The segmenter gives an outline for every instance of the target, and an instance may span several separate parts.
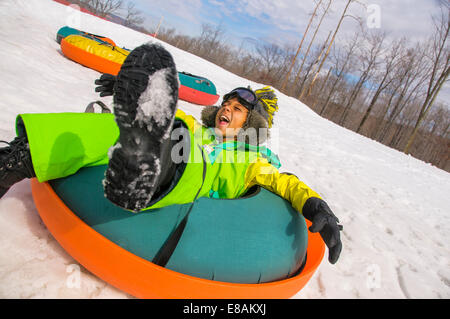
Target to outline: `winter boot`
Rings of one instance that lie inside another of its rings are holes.
[[[36,177],[35,176],[34,170],[32,165],[30,152],[28,142],[26,137],[22,136],[23,137],[17,137],[11,142],[0,141],[1,142],[7,144],[7,146],[0,148],[0,199],[7,192],[12,185],[26,178]]]
[[[162,179],[168,179],[166,172],[174,170],[166,168],[174,165],[170,157],[171,147],[170,134],[172,130],[178,97],[178,76],[172,56],[162,46],[155,44],[145,44],[135,49],[129,54],[121,68],[114,86],[114,94],[113,98],[115,119],[120,131],[119,139],[109,152],[110,159],[103,183],[105,195],[111,202],[123,208],[137,212],[147,207],[150,202]]]

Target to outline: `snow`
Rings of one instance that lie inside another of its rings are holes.
[[[148,81],[149,84],[146,89],[139,98],[138,103],[138,107],[136,117],[136,122],[144,124],[148,124],[150,118],[154,120],[158,126],[163,126],[167,127],[167,131],[162,137],[164,140],[170,136],[170,129],[172,125],[169,125],[168,120],[174,121],[172,115],[175,111],[170,107],[174,105],[174,99],[172,96],[172,90],[166,80],[169,76],[174,77],[170,68],[165,69],[159,70],[149,76]],[[147,125],[147,129],[150,131],[151,127]]]
[[[279,111],[276,115],[269,145],[278,153],[283,164],[281,171],[292,172],[322,195],[344,226],[342,234],[343,250],[339,261],[333,266],[325,258],[308,285],[293,298],[450,298],[449,240],[450,228],[450,175],[444,171],[340,127],[320,117],[297,100],[278,93]],[[149,41],[161,42],[146,35],[74,10],[49,0],[2,0],[0,4],[0,110],[0,139],[8,141],[15,137],[14,122],[18,113],[57,112],[83,112],[88,103],[100,98],[94,91],[94,81],[100,74],[66,59],[55,40],[57,30],[65,25],[110,37],[121,46],[132,48]],[[29,181],[24,180],[13,187],[0,201],[0,298],[131,298],[127,294],[111,286],[87,271],[62,249],[43,224],[33,203]],[[166,44],[162,43],[172,54],[179,70],[199,74],[213,81],[221,95],[238,86],[262,87],[263,83],[253,83],[232,74],[213,64]],[[179,108],[199,119],[202,107],[179,100]],[[101,99],[108,105],[112,105],[112,97]]]

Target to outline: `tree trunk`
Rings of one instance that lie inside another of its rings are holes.
[[[308,47],[301,64],[299,69],[294,80],[294,83],[297,83],[297,81],[301,73],[305,62],[308,56],[309,52],[317,34],[320,27],[324,18],[326,15],[330,7],[332,1],[330,0],[326,9],[323,14],[319,23],[315,31]],[[325,41],[328,42],[328,41],[329,40]]]
[[[447,68],[446,72],[442,74],[435,87],[432,91],[432,96],[428,95],[420,112],[419,117],[414,127],[414,129],[404,149],[404,153],[409,154],[409,151],[418,131],[420,125],[433,105],[436,98],[444,83],[449,76],[450,68]]]
[[[323,81],[321,86],[319,90],[319,95],[324,91],[325,85],[328,81],[330,75],[333,69],[332,67],[331,67],[328,72],[326,77]],[[319,99],[317,95],[316,96],[314,103],[312,107],[313,111],[315,109]]]
[[[445,46],[448,39],[450,27],[450,15],[448,11],[446,13],[442,11],[440,21],[438,21],[439,25],[435,25],[436,29],[435,32],[433,45],[433,68],[431,74],[426,97],[421,109],[412,133],[404,149],[404,153],[408,154],[415,138],[420,125],[433,105],[435,100],[448,76],[450,71],[449,62],[449,56],[448,47]],[[437,80],[435,80],[439,67],[440,63],[445,63],[442,71]],[[441,60],[442,57],[444,61]]]
[[[348,0],[348,1],[344,10],[339,21],[332,38],[330,42],[324,57],[310,85],[311,86],[313,86],[317,77],[317,76],[320,72],[323,65],[329,54],[331,47],[334,42],[336,35],[341,25],[349,6],[353,0]]]
[[[282,85],[280,90],[283,91],[289,78],[293,68],[295,64],[295,62],[300,51],[304,40],[312,22],[315,16],[317,10],[319,6],[322,2],[324,0],[320,0],[316,6],[312,15],[310,19],[304,34],[298,48],[296,53],[294,57],[288,72]]]

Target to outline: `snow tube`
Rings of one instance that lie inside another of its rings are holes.
[[[303,217],[296,212],[288,202],[262,188],[242,198],[231,200],[200,198],[195,201],[188,223],[177,247],[165,268],[150,262],[172,231],[185,215],[190,204],[176,205],[137,214],[129,212],[115,206],[105,199],[101,182],[107,166],[97,166],[82,169],[72,176],[40,184],[35,178],[31,180],[33,197],[41,218],[54,237],[68,253],[91,272],[116,287],[139,298],[192,298],[199,299],[222,298],[289,298],[305,286],[319,265],[324,255],[324,245],[320,235],[309,233]]]
[[[60,28],[57,33],[56,40],[59,44],[61,43],[62,39],[70,35],[83,35],[99,42],[106,42],[114,46],[116,46],[115,42],[109,38],[79,30],[77,29],[66,26]]]
[[[89,35],[84,35],[73,34],[62,37],[61,44],[61,49],[64,55],[70,59],[92,69],[102,73],[117,74],[130,51],[116,46]],[[214,105],[217,101],[219,97],[216,92],[216,87],[211,81],[203,77],[198,76],[183,72],[178,72],[180,82],[179,93],[179,98],[188,102],[203,105]],[[62,36],[66,33],[73,31],[65,29],[61,32]]]
[[[220,97],[217,94],[215,85],[209,80],[203,77],[198,76],[188,73],[182,72],[178,72],[180,82],[179,93],[179,98],[192,103],[202,105],[214,105]]]
[[[115,75],[118,73],[122,65],[129,53],[129,51],[118,47],[106,42],[83,35],[69,35],[61,40],[61,50],[66,57],[83,65],[102,73],[107,73]]]

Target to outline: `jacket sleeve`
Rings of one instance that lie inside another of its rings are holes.
[[[247,189],[255,185],[259,185],[289,201],[294,208],[299,212],[302,213],[302,209],[307,199],[311,197],[316,197],[321,198],[319,194],[314,191],[301,181],[294,175],[281,173],[264,158],[257,158],[259,159],[250,164],[246,172],[245,179]]]
[[[202,127],[201,123],[191,115],[188,115],[183,111],[179,109],[177,109],[175,116],[175,118],[183,121],[187,126],[190,131],[193,132],[198,129]]]

